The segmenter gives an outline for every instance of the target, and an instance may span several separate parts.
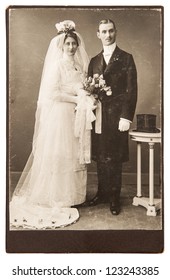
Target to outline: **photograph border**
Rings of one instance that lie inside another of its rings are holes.
[[[162,42],[164,47],[164,10],[163,6],[118,6],[47,6],[36,5],[34,6],[21,5],[17,6],[9,6],[6,11],[6,17],[7,59],[7,118],[7,151],[6,155],[7,159],[6,176],[6,252],[9,253],[162,253],[164,249],[164,182],[163,178],[164,174],[164,167],[163,160],[164,156],[163,152],[164,148],[163,144],[164,136],[164,129],[163,86],[164,77],[163,68],[164,59],[163,46],[162,49],[162,63],[161,67],[162,75],[162,105],[161,103],[162,117],[161,121],[162,125],[161,167],[162,183],[162,230],[80,230],[66,230],[62,231],[52,230],[32,230],[20,231],[16,230],[12,231],[9,228],[9,188],[10,184],[9,175],[9,102],[9,28],[8,24],[9,20],[9,10],[15,8],[15,9],[30,8],[42,8],[46,9],[50,8],[83,8],[87,9],[104,8],[141,8],[159,8],[162,12]]]

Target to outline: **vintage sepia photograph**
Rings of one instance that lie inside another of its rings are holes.
[[[6,252],[12,253],[162,253],[164,246],[164,205],[163,164],[163,7],[158,6],[11,6],[6,11],[7,45],[7,177],[6,216]]]

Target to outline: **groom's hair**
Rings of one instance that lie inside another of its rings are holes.
[[[98,30],[99,32],[99,28],[101,24],[103,24],[112,23],[115,30],[116,30],[116,26],[113,20],[109,19],[104,19],[99,22]]]

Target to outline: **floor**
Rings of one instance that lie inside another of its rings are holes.
[[[154,217],[146,215],[146,210],[144,207],[140,206],[137,207],[132,205],[133,198],[136,194],[136,186],[132,185],[126,185],[128,184],[122,186],[121,199],[121,213],[117,216],[113,216],[110,212],[109,208],[109,204],[105,203],[96,206],[79,208],[80,218],[78,222],[64,229],[77,230],[81,229],[90,230],[95,230],[93,229],[102,230],[130,230],[134,229],[153,230],[157,230],[161,229],[162,225],[161,211],[159,211],[158,215]],[[92,198],[95,194],[97,190],[97,175],[93,173],[88,175],[88,180],[87,199]],[[143,195],[146,196],[148,195],[148,187],[144,185],[143,190]],[[158,197],[159,197],[159,194],[154,194]]]
[[[158,230],[162,229],[162,211],[158,212],[157,216],[147,216],[145,207],[139,206],[132,206],[133,198],[136,194],[136,185],[134,184],[129,185],[125,178],[123,183],[121,195],[121,213],[117,216],[113,216],[110,212],[109,208],[109,204],[106,203],[91,207],[85,207],[79,208],[79,212],[80,216],[79,220],[75,223],[66,227],[62,228],[58,228],[55,230],[141,230]],[[97,190],[97,179],[96,172],[88,172],[87,197],[88,200],[94,196]],[[11,180],[10,197],[19,177],[15,176],[11,176]],[[148,186],[143,184],[142,188],[143,196],[148,196]],[[160,188],[157,184],[155,187],[155,197],[160,198]]]

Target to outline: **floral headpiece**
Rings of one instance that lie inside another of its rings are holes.
[[[69,20],[64,20],[66,21],[60,22],[55,24],[55,26],[58,31],[58,33],[66,33],[70,31],[75,31],[75,23],[73,21]]]

